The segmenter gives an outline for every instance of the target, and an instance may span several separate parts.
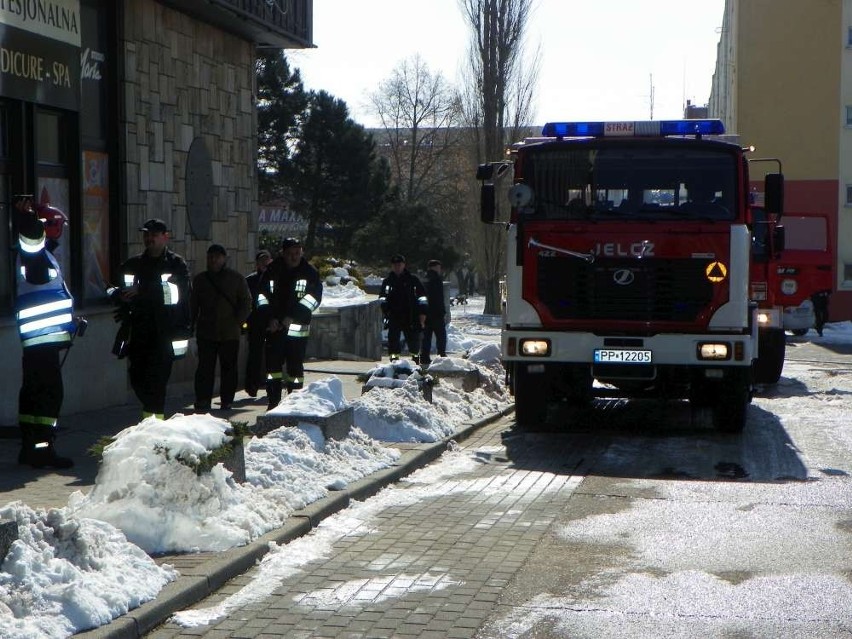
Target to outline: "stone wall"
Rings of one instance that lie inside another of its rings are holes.
[[[228,263],[239,271],[251,271],[256,240],[253,215],[256,210],[255,170],[256,118],[254,107],[255,66],[254,45],[157,3],[143,0],[126,1],[123,80],[124,120],[120,126],[125,138],[123,200],[126,204],[125,257],[143,250],[138,226],[150,217],[162,217],[172,228],[172,248],[187,259],[193,273],[205,268],[205,250],[212,241],[224,245],[231,255]],[[209,225],[193,229],[187,219],[187,156],[194,140],[201,138],[211,159],[212,198]]]
[[[311,335],[309,339],[307,357],[321,359],[380,360],[382,355],[382,316],[379,302],[375,300],[362,305],[342,307],[338,309],[332,309],[315,314],[311,324]]]

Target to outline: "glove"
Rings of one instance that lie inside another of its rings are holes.
[[[389,320],[387,317],[383,317],[382,324],[383,329],[386,330],[388,329],[389,325]]]

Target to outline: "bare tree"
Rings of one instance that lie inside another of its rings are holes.
[[[374,113],[378,116],[384,129],[384,137],[377,135],[378,151],[385,154],[390,162],[393,180],[398,189],[399,198],[404,202],[424,204],[431,207],[436,206],[452,183],[446,170],[446,157],[458,151],[460,113],[460,100],[455,88],[446,81],[441,73],[432,73],[423,59],[417,55],[400,63],[391,74],[370,97]]]
[[[528,129],[532,115],[534,91],[538,76],[539,58],[537,52],[528,63],[524,55],[525,35],[534,0],[459,0],[463,15],[470,29],[469,64],[466,68],[463,104],[466,127],[471,136],[470,147],[475,155],[471,173],[476,164],[505,159],[505,149]],[[476,267],[484,281],[486,314],[500,313],[499,281],[503,273],[505,256],[505,236],[500,227],[482,225],[476,218],[468,224]],[[478,212],[478,207],[469,202],[465,210]]]

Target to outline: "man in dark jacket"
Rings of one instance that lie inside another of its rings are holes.
[[[143,234],[144,252],[123,262],[119,270],[122,285],[111,293],[120,304],[116,320],[123,322],[113,350],[120,357],[126,356],[130,359],[129,374],[132,388],[142,404],[142,419],[152,416],[164,419],[166,393],[174,359],[185,357],[191,332],[190,309],[190,278],[187,266],[183,258],[167,248],[169,233],[166,223],[160,219],[149,219],[139,229]]]
[[[419,363],[420,332],[425,323],[428,306],[425,289],[419,279],[407,270],[404,256],[397,254],[391,258],[391,271],[382,283],[379,298],[388,333],[388,350],[391,363],[399,360],[401,350],[400,333],[404,334],[410,355],[415,363]]]
[[[267,298],[261,293],[261,280],[272,259],[268,250],[261,250],[256,254],[255,265],[255,271],[245,277],[252,299],[252,310],[246,322],[247,345],[248,349],[245,374],[245,390],[249,396],[256,397],[259,389],[265,382],[266,372],[264,362],[264,351],[267,332],[269,304]]]
[[[317,270],[305,260],[301,243],[297,238],[285,238],[282,243],[281,256],[272,261],[262,281],[261,290],[270,305],[266,354],[267,366],[267,396],[269,410],[275,407],[280,403],[284,387],[289,392],[303,388],[304,382],[304,362],[312,314],[319,307],[322,297],[322,285]]]
[[[446,308],[442,272],[442,264],[438,259],[433,259],[428,262],[427,267],[425,287],[428,305],[426,320],[423,335],[421,354],[421,363],[424,367],[428,367],[431,357],[431,349],[432,336],[434,332],[437,353],[441,358],[446,356],[447,335],[446,328]]]
[[[251,311],[251,295],[245,279],[242,274],[226,266],[227,252],[221,244],[211,244],[207,251],[207,270],[195,276],[192,283],[191,304],[191,314],[198,351],[198,359],[195,377],[195,413],[205,413],[210,411],[214,385],[217,360],[220,368],[220,409],[230,410],[237,389],[239,344],[242,325]]]
[[[74,466],[71,459],[57,455],[54,448],[56,425],[64,395],[60,353],[68,349],[77,330],[76,322],[72,315],[73,299],[64,282],[59,265],[50,250],[60,235],[65,221],[64,213],[46,204],[34,209],[32,195],[21,195],[14,198],[19,245],[16,268],[17,281],[15,310],[22,347],[22,383],[19,393],[19,423],[22,441],[18,462],[37,468],[49,467],[63,469]]]

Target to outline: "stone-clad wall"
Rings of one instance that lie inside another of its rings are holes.
[[[379,302],[375,300],[366,304],[343,307],[315,314],[311,323],[311,331],[306,354],[308,358],[327,359],[344,359],[353,360],[362,359],[380,361],[382,354],[382,316]]]
[[[205,251],[211,241],[225,245],[231,255],[228,263],[239,271],[250,272],[256,236],[251,214],[257,209],[254,177],[256,148],[256,120],[253,100],[255,65],[255,45],[150,0],[127,0],[124,21],[124,132],[126,156],[123,199],[126,206],[126,256],[143,250],[138,226],[149,217],[163,217],[172,228],[172,248],[187,259],[194,274],[205,267]],[[196,137],[203,138],[212,159],[213,202],[211,237],[194,238],[187,219],[186,162],[190,146]]]

